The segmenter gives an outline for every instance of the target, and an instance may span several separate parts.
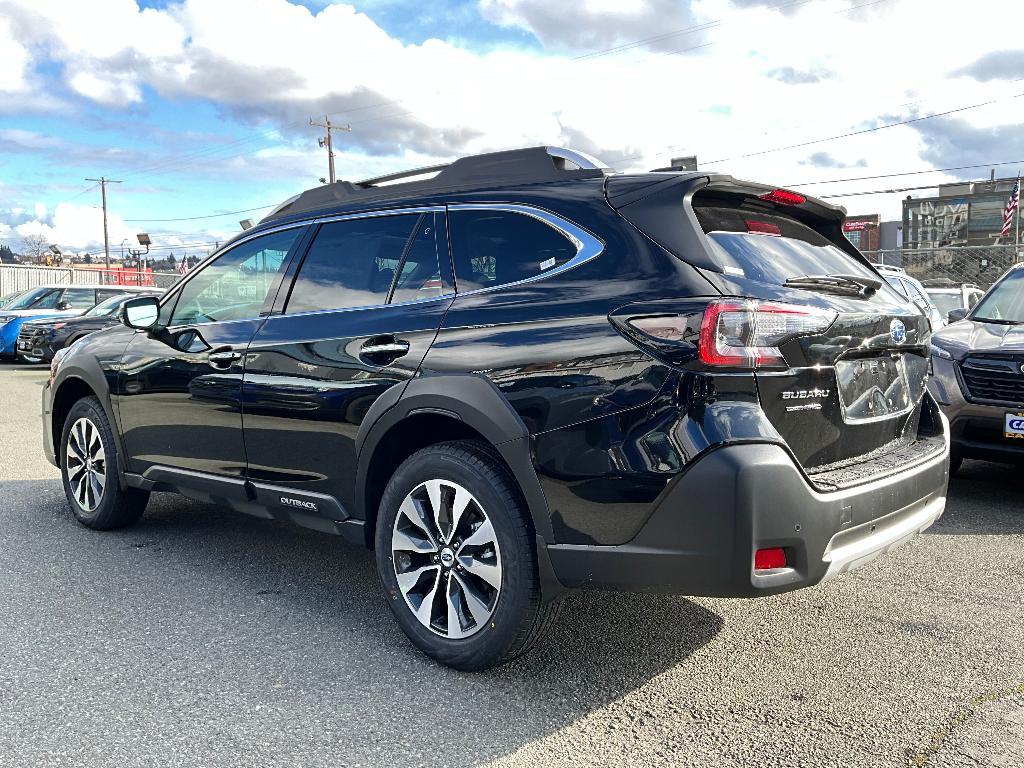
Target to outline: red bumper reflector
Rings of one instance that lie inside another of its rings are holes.
[[[787,567],[787,562],[785,550],[781,548],[770,548],[757,550],[754,557],[754,570],[766,570],[783,568]]]

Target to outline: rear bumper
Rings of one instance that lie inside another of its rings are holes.
[[[947,488],[949,445],[943,450],[904,472],[841,491],[822,493],[809,484],[786,451],[773,444],[744,444],[718,448],[698,460],[668,488],[646,524],[632,541],[621,546],[552,545],[547,548],[556,577],[564,586],[654,591],[703,596],[746,597],[773,594],[810,586],[871,561],[932,524],[943,512]],[[788,567],[769,572],[753,570],[753,555],[757,548],[785,548]]]

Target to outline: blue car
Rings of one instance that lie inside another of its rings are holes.
[[[0,309],[0,358],[12,359],[18,356],[17,338],[22,325],[25,321],[48,317],[80,315],[100,301],[127,292],[124,287],[111,286],[95,287],[56,285],[46,285],[27,290]],[[33,358],[25,358],[32,362]]]

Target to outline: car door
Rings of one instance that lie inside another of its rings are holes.
[[[245,463],[240,396],[245,350],[273,301],[290,251],[297,243],[304,229],[296,226],[239,241],[193,272],[161,305],[161,323],[166,329],[156,333],[137,332],[128,345],[121,360],[116,400],[131,472],[173,474],[182,470],[238,478],[244,477]]]
[[[277,308],[254,337],[247,358],[243,389],[245,438],[249,477],[261,502],[272,507],[301,505],[305,512],[339,520],[352,508],[356,466],[355,441],[359,427],[370,406],[386,391],[414,376],[452,300],[452,285],[442,209],[419,209],[415,212],[362,215],[320,224],[287,290],[282,289]]]

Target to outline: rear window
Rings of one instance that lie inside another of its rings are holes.
[[[709,241],[714,258],[726,274],[742,277],[764,283],[782,285],[790,278],[809,275],[846,274],[874,275],[870,270],[818,233],[796,220],[770,212],[723,207],[696,207],[695,213]]]

